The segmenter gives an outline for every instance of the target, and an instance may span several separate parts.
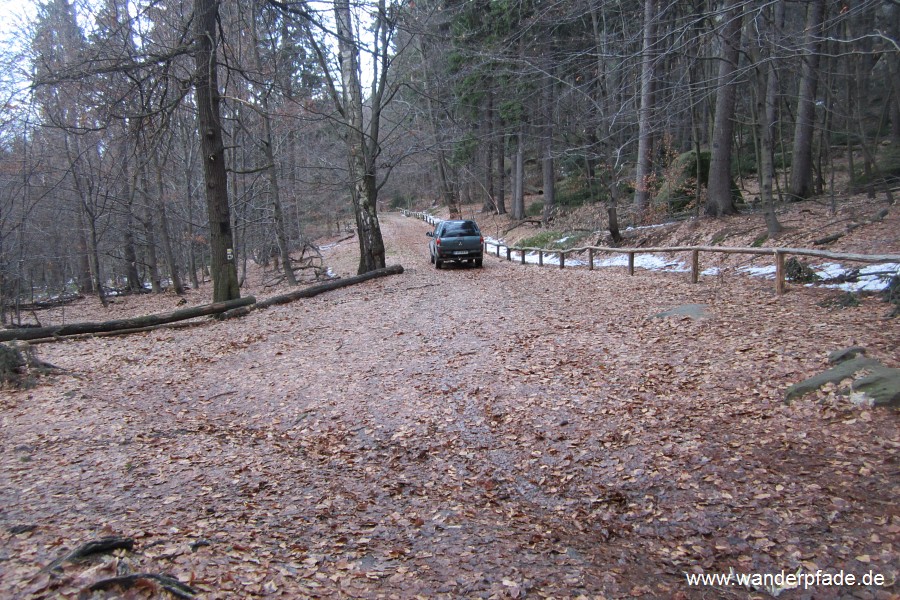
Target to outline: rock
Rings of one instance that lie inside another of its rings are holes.
[[[711,316],[707,310],[709,305],[703,304],[687,304],[653,315],[656,318],[664,318],[674,316],[686,316],[695,319],[709,318]]]
[[[900,406],[900,369],[896,369],[885,367],[879,364],[872,374],[854,381],[851,388],[855,394],[860,394],[863,401],[874,406],[891,406],[896,407]]]
[[[849,392],[851,400],[854,404],[862,404],[874,406],[900,406],[900,369],[887,367],[876,360],[865,356],[865,349],[860,347],[853,347],[833,352],[829,355],[829,362],[834,366],[824,372],[793,385],[788,388],[785,395],[785,403],[789,404],[794,400],[818,389],[828,383],[839,383],[847,379],[853,379]]]
[[[836,364],[852,359],[859,355],[866,355],[866,349],[859,346],[853,346],[841,350],[837,350],[829,354],[828,359],[829,363]]]

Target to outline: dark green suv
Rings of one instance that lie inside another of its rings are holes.
[[[432,239],[429,244],[431,262],[439,269],[445,262],[458,262],[471,264],[477,267],[482,267],[484,239],[476,223],[471,220],[446,220],[438,223],[433,231],[425,234]]]

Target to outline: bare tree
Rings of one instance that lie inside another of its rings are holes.
[[[805,199],[813,194],[813,136],[815,124],[816,100],[816,92],[818,81],[818,70],[824,9],[824,0],[809,0],[807,7],[806,32],[806,40],[804,50],[801,56],[802,66],[797,104],[797,115],[793,143],[791,175],[789,194],[794,199]]]
[[[652,171],[652,154],[654,130],[656,126],[653,120],[654,98],[654,87],[656,83],[656,57],[657,47],[656,32],[658,21],[658,0],[644,0],[643,43],[641,74],[641,94],[639,120],[639,128],[634,201],[636,209],[643,210],[647,207],[650,197],[649,181]]]
[[[195,81],[201,149],[210,232],[210,268],[213,281],[213,301],[218,302],[240,298],[240,292],[235,261],[235,252],[228,195],[228,185],[221,117],[217,70],[218,0],[194,0],[194,28],[196,48],[195,59],[196,66]]]
[[[777,50],[781,38],[780,34],[784,19],[784,0],[777,0],[772,7],[763,7],[758,18],[762,21],[759,30],[767,33],[768,39],[761,38],[756,58],[757,88],[757,106],[756,113],[758,122],[760,194],[769,238],[783,231],[775,213],[775,204],[773,192],[775,171],[773,160],[775,149],[775,130],[777,115],[778,77]]]
[[[718,216],[737,213],[733,198],[731,169],[732,165],[732,151],[737,85],[735,78],[737,73],[742,31],[743,7],[741,0],[728,0],[723,13],[725,21],[720,34],[721,50],[718,79],[716,90],[716,102],[709,179],[709,196],[706,209],[707,214]]]

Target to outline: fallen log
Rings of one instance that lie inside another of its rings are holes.
[[[28,344],[33,346],[41,344],[58,342],[62,339],[69,340],[75,340],[93,338],[121,336],[147,332],[163,329],[183,329],[205,325],[207,321],[191,321],[189,322],[184,322],[166,323],[159,325],[129,329],[125,329],[107,332],[90,333],[82,334],[68,335],[63,338],[59,337],[54,337],[40,338],[28,340]]]
[[[171,312],[103,322],[86,322],[52,326],[6,330],[0,331],[0,342],[15,340],[29,340],[45,338],[55,338],[75,335],[103,333],[131,329],[138,329],[221,313],[233,309],[254,304],[256,300],[252,295],[244,298],[192,307]]]
[[[271,306],[288,303],[300,299],[313,297],[322,293],[349,286],[372,279],[397,274],[402,274],[404,270],[401,265],[394,265],[389,267],[378,269],[356,276],[334,280],[277,296],[255,303],[254,309],[267,308]]]

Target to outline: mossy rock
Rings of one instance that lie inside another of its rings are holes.
[[[828,359],[834,366],[825,371],[789,387],[785,395],[785,403],[789,404],[794,400],[819,389],[828,383],[839,384],[842,380],[853,379],[848,393],[854,403],[881,406],[900,407],[900,369],[887,367],[876,360],[865,356],[865,350],[859,346],[833,352]]]

